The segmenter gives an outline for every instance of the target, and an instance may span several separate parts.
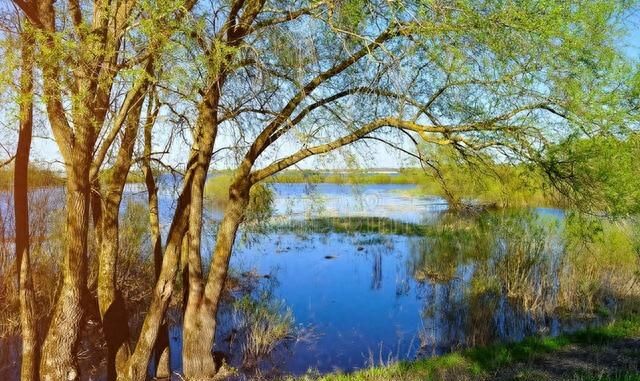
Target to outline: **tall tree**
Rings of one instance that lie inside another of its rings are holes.
[[[21,64],[19,99],[19,115],[20,125],[15,159],[14,174],[14,197],[16,261],[18,269],[19,298],[20,302],[20,317],[22,341],[21,381],[34,381],[39,380],[38,365],[40,355],[33,283],[33,278],[31,268],[29,210],[29,191],[28,182],[29,160],[33,130],[33,118],[34,50],[35,46],[33,33],[27,21],[24,21],[20,34]]]
[[[152,87],[148,102],[143,133],[143,152],[141,160],[141,166],[147,191],[149,215],[149,223],[151,238],[151,244],[154,266],[155,280],[157,281],[161,271],[163,251],[160,227],[160,220],[158,196],[158,186],[152,165],[153,129],[156,123],[161,107],[155,87]],[[169,333],[166,323],[161,327],[155,347],[155,357],[157,361],[156,367],[156,378],[170,378],[169,349]]]

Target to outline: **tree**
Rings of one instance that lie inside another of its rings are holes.
[[[571,206],[581,212],[609,218],[626,218],[636,215],[640,209],[640,168],[635,164],[640,151],[640,139],[636,132],[623,135],[615,135],[607,134],[595,136],[589,138],[573,136],[550,148],[547,153],[543,165],[554,185],[571,202]]]
[[[142,76],[128,81],[125,75],[137,68],[148,66],[152,56],[161,49],[166,36],[153,30],[129,27],[143,16],[149,16],[159,24],[167,19],[155,18],[154,10],[162,12],[168,19],[184,13],[179,6],[179,11],[155,8],[152,4],[130,1],[114,2],[96,1],[91,9],[79,1],[69,1],[66,7],[60,6],[53,1],[33,1],[15,0],[15,4],[20,7],[36,29],[39,48],[38,62],[42,70],[46,108],[50,125],[64,161],[67,176],[66,225],[68,240],[63,263],[63,280],[51,321],[42,349],[41,378],[45,380],[76,380],[79,376],[75,353],[84,312],[83,299],[86,295],[87,265],[87,243],[89,227],[90,199],[97,174],[122,127],[129,121],[130,129],[119,155],[123,168],[110,183],[111,193],[99,221],[109,235],[106,240],[102,239],[103,254],[100,258],[100,309],[103,320],[107,321],[117,296],[113,269],[116,262],[117,246],[114,251],[113,216],[117,216],[119,203],[118,188],[128,172],[128,154],[136,131],[135,120],[129,119],[130,112],[139,113],[149,79],[144,69]],[[125,341],[108,323],[106,333],[110,351],[120,353]],[[119,102],[115,99],[114,90],[118,81],[127,87],[124,98]],[[142,44],[133,53],[142,52],[134,57],[123,42],[128,39]],[[111,119],[110,107],[115,102],[118,106]],[[112,127],[105,133],[108,124]]]
[[[35,381],[39,379],[38,370],[38,365],[40,353],[38,343],[38,334],[34,303],[34,293],[30,254],[29,195],[28,179],[29,167],[29,159],[33,127],[33,122],[34,44],[34,38],[28,22],[24,21],[20,35],[21,63],[19,109],[20,127],[15,158],[14,173],[14,198],[16,262],[18,269],[19,298],[20,302],[20,319],[22,342],[21,381]]]
[[[189,296],[184,319],[184,341],[183,360],[187,379],[210,379],[216,372],[210,353],[215,334],[217,310],[224,286],[236,233],[244,218],[252,186],[280,171],[313,156],[321,155],[355,143],[373,139],[398,147],[398,137],[408,136],[411,141],[450,146],[467,155],[490,151],[498,155],[533,159],[555,136],[574,130],[604,128],[607,121],[619,112],[616,101],[604,89],[612,88],[624,79],[625,68],[613,42],[620,24],[617,18],[627,4],[613,1],[594,4],[555,1],[521,4],[497,1],[444,3],[439,1],[394,3],[353,1],[300,3],[285,9],[272,2],[236,1],[214,12],[210,24],[222,27],[197,38],[208,70],[200,86],[204,100],[199,109],[194,142],[201,142],[194,178],[189,216]],[[200,261],[201,186],[218,129],[236,127],[240,157],[229,190],[229,199],[218,232],[209,272],[205,282]],[[302,147],[288,155],[277,157],[276,148],[286,138]],[[219,110],[230,111],[220,117]],[[308,34],[300,31],[303,24]]]

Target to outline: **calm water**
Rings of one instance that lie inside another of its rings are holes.
[[[271,298],[280,302],[292,313],[297,329],[305,333],[303,338],[285,343],[275,354],[261,363],[263,370],[299,374],[312,369],[320,372],[357,370],[371,364],[438,354],[460,347],[494,341],[509,341],[540,333],[553,334],[573,329],[581,323],[565,324],[553,316],[528,313],[514,306],[502,295],[477,295],[472,292],[474,278],[483,264],[491,263],[490,259],[479,260],[473,256],[460,254],[455,240],[444,245],[420,235],[321,232],[305,227],[305,221],[321,217],[350,218],[369,218],[386,223],[436,225],[446,216],[446,203],[440,198],[409,196],[413,185],[364,185],[358,186],[327,184],[272,184],[275,195],[273,224],[294,224],[302,229],[243,235],[246,239],[238,239],[232,261],[233,274],[249,274],[260,279],[260,290],[268,289]],[[176,194],[171,181],[166,181],[160,198],[161,222],[165,231],[173,214]],[[227,340],[233,321],[227,308],[221,312],[221,324],[216,349],[224,350],[229,347]],[[180,370],[180,328],[178,324],[171,329],[172,368]],[[147,201],[141,185],[128,185],[125,203],[133,201]],[[560,210],[540,209],[535,212],[543,218],[560,221],[564,217]],[[213,229],[209,228],[205,235],[204,256],[208,257],[213,245]],[[210,210],[207,217],[213,222],[220,217],[220,211]],[[238,355],[230,361],[239,364]]]

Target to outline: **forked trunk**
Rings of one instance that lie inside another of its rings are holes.
[[[33,40],[28,31],[21,31],[22,65],[20,84],[21,89],[20,112],[20,128],[15,159],[14,176],[15,244],[18,273],[20,312],[20,319],[22,342],[21,375],[21,381],[38,381],[39,348],[38,344],[37,323],[35,312],[33,283],[31,269],[29,237],[28,173],[29,158],[32,138],[33,116]]]
[[[185,376],[187,380],[211,380],[216,374],[216,365],[213,359],[212,350],[215,340],[215,335],[217,323],[216,318],[226,279],[233,246],[238,228],[244,217],[245,210],[248,204],[250,186],[242,181],[233,183],[229,191],[229,200],[217,234],[215,249],[213,255],[213,260],[202,297],[194,308],[195,312],[190,315],[189,322],[185,314],[184,332],[185,340],[189,334],[193,337],[188,349],[183,351],[183,362],[188,362],[195,368],[199,368],[200,372],[187,374],[185,369]]]
[[[137,132],[139,128],[142,106],[148,82],[146,80],[132,93],[135,100],[126,118],[126,125],[116,159],[100,189],[100,217],[97,229],[100,242],[98,285],[98,301],[104,334],[107,344],[107,381],[116,380],[117,374],[125,371],[131,352],[129,340],[128,314],[125,307],[125,303],[117,284],[118,259],[120,250],[119,233],[119,213],[125,184],[132,162],[132,158]],[[94,181],[99,180],[97,167],[94,167],[92,173]],[[153,71],[153,63],[148,63],[146,69],[150,76]]]

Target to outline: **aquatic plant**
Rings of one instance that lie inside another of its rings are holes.
[[[625,306],[637,309],[637,301],[640,294],[640,257],[638,253],[638,224],[632,220],[616,222],[593,220],[591,226],[583,220],[570,217],[563,221],[544,218],[530,210],[506,210],[483,213],[475,217],[459,218],[452,222],[449,218],[444,218],[432,228],[424,230],[424,236],[414,244],[408,267],[416,280],[433,284],[454,282],[459,276],[459,271],[466,266],[473,269],[466,292],[468,305],[493,303],[503,295],[512,306],[539,319],[560,312],[567,317],[585,314],[602,313]]]
[[[540,219],[530,213],[521,213],[509,214],[496,224],[493,232],[496,242],[496,250],[494,266],[494,276],[498,279],[507,298],[511,300],[526,311],[538,312],[550,310],[553,294],[554,267],[552,262],[553,242],[553,234]]]
[[[279,346],[296,339],[294,320],[291,310],[287,308],[283,301],[276,300],[267,292],[263,292],[256,298],[246,295],[234,303],[234,318],[235,326],[241,336],[240,343],[244,366],[248,368],[255,368],[259,361],[269,357]]]

